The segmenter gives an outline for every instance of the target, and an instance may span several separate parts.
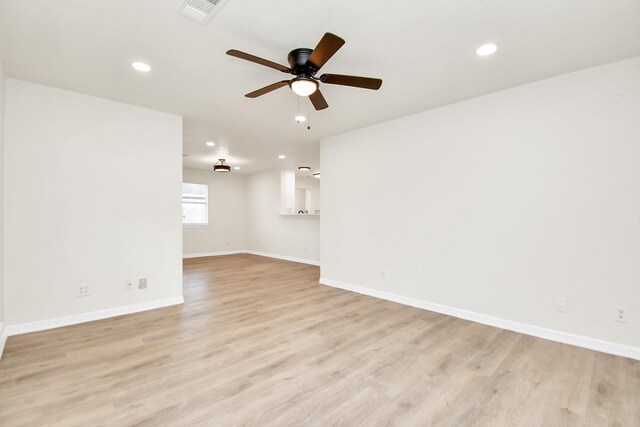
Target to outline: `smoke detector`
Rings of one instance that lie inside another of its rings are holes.
[[[212,17],[223,5],[228,0],[184,0],[178,9],[178,13],[195,21],[204,24],[209,21]]]

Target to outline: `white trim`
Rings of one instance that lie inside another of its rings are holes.
[[[220,256],[238,254],[246,253],[248,251],[244,250],[228,250],[230,251],[225,251],[211,252],[201,253],[185,254],[183,255],[183,259],[195,258],[205,257]]]
[[[249,250],[233,250],[229,251],[224,251],[203,253],[187,254],[183,255],[183,259],[205,257],[222,256],[226,255],[241,254],[249,254],[266,257],[279,259],[294,262],[312,265],[316,266],[320,266],[320,261],[316,260],[300,258],[264,252]]]
[[[319,281],[322,284],[410,306],[444,314],[479,323],[528,335],[549,340],[634,359],[640,361],[640,348],[569,333],[518,322],[470,311],[386,292],[321,277]]]
[[[169,298],[132,305],[124,306],[57,318],[6,326],[6,335],[11,336],[61,327],[98,320],[129,314],[181,304],[184,302],[183,296]]]
[[[5,344],[8,336],[7,335],[7,328],[5,328],[4,323],[0,322],[0,358],[1,360]]]
[[[294,262],[312,265],[316,266],[320,266],[320,261],[316,260],[306,259],[276,254],[256,251],[248,250],[244,253],[260,256],[274,258]]]
[[[5,341],[8,336],[18,335],[27,333],[40,331],[77,324],[155,309],[184,303],[183,296],[143,303],[68,316],[45,320],[12,325],[8,325],[0,330],[0,356]],[[288,261],[319,266],[319,261],[286,256],[269,253],[245,250],[233,250],[229,251],[224,251],[204,253],[188,254],[183,255],[183,259],[192,258],[241,254],[245,253],[254,255],[280,259]]]

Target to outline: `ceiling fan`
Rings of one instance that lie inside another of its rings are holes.
[[[346,43],[343,39],[331,33],[325,33],[315,49],[301,48],[292,50],[288,55],[289,67],[243,52],[233,49],[226,52],[228,55],[263,65],[295,76],[293,79],[277,82],[244,95],[250,98],[258,97],[285,86],[289,86],[298,96],[308,96],[316,110],[321,110],[327,108],[328,104],[319,89],[319,82],[331,84],[355,87],[376,90],[382,86],[382,79],[336,74],[322,74],[319,78],[315,75],[327,61]]]

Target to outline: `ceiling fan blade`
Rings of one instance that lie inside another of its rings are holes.
[[[232,56],[252,62],[275,69],[282,72],[288,73],[291,71],[289,68],[271,61],[262,58],[243,52],[233,49],[226,51],[226,54]]]
[[[347,75],[331,74],[324,74],[319,78],[323,83],[355,87],[368,89],[377,90],[381,87],[382,83],[381,79]]]
[[[310,95],[309,94],[309,98],[313,105],[316,110],[322,110],[328,108],[328,105],[325,99],[319,89],[318,89]]]
[[[307,60],[307,63],[314,66],[318,71],[346,42],[341,38],[331,33],[325,33],[325,34],[320,41]]]
[[[287,80],[274,83],[252,92],[245,95],[245,97],[251,98],[255,98],[275,90],[288,85],[290,81]]]

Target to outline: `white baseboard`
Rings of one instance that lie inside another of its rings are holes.
[[[4,323],[0,322],[0,358],[1,360],[5,344],[8,336],[7,335],[7,331],[5,326]]]
[[[177,297],[169,298],[137,304],[107,309],[85,313],[51,319],[12,325],[5,326],[6,335],[11,336],[40,331],[103,319],[155,309],[181,304],[185,301],[182,295]]]
[[[576,346],[633,359],[640,360],[640,348],[611,342],[541,327],[522,323],[492,316],[404,296],[337,281],[320,277],[320,283],[322,284],[374,297],[395,302],[402,304],[448,315],[475,322],[528,335],[553,341]]]
[[[6,337],[16,335],[40,331],[82,323],[97,320],[144,311],[183,303],[185,299],[182,296],[178,297],[110,309],[101,310],[87,313],[45,320],[5,326],[2,330],[0,337],[0,344],[4,344]],[[205,253],[189,254],[183,255],[183,258],[191,258],[215,256],[229,255],[245,253],[318,266],[320,265],[320,261],[299,258],[263,252],[244,250],[235,250],[231,251],[225,251]]]
[[[244,253],[260,256],[274,258],[289,261],[306,264],[317,266],[320,266],[320,261],[316,260],[306,259],[276,254],[264,252],[255,251],[251,250],[248,250]]]
[[[238,254],[249,254],[279,259],[294,262],[318,266],[320,266],[320,261],[316,260],[307,259],[294,257],[283,255],[275,254],[266,252],[262,252],[250,250],[233,250],[231,251],[224,251],[204,253],[189,254],[183,255],[183,259],[205,257],[218,256]]]
[[[246,250],[230,250],[228,251],[209,252],[203,253],[185,254],[183,255],[183,259],[195,258],[206,257],[219,256],[246,253]]]

